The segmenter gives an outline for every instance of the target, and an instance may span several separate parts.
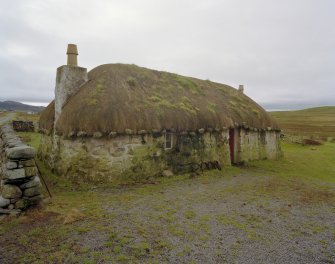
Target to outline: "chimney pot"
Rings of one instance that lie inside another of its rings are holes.
[[[244,85],[239,85],[238,91],[242,93],[244,93]]]
[[[68,44],[67,51],[67,65],[76,66],[78,66],[77,59],[78,51],[77,49],[77,45],[73,44]]]

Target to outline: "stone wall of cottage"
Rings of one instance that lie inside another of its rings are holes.
[[[271,130],[269,131],[256,131],[241,129],[240,132],[240,147],[239,151],[240,153],[239,162],[245,162],[255,160],[270,159],[274,160],[280,158],[282,155],[280,144],[280,132]]]
[[[104,182],[104,181],[120,183],[124,180],[132,179],[138,181],[164,175],[167,170],[177,174],[200,171],[210,169],[222,168],[230,165],[229,130],[213,131],[204,131],[172,134],[172,149],[165,149],[165,133],[129,134],[113,134],[105,136],[98,132],[90,136],[83,132],[73,133],[66,138],[56,136],[57,142],[53,136],[42,135],[42,141],[38,153],[39,157],[47,162],[50,167],[59,174],[77,181]],[[238,163],[246,161],[264,159],[275,159],[280,157],[279,132],[246,130],[242,128],[235,131],[235,162]],[[58,152],[54,153],[55,148]]]
[[[211,163],[219,164],[221,167],[230,166],[230,160],[228,140],[228,132],[226,131],[216,132],[172,134],[172,149],[165,149],[165,137],[164,133],[137,135],[118,135],[114,137],[96,137],[78,136],[70,138],[60,138],[58,143],[59,151],[57,155],[52,154],[52,146],[54,143],[51,136],[43,135],[38,154],[40,158],[46,161],[57,173],[68,177],[74,179],[86,181],[122,181],[123,178],[127,179],[131,178],[137,180],[164,175],[164,171],[168,170],[176,174],[201,170],[205,170],[211,167]],[[58,160],[53,167],[52,159]]]
[[[0,160],[1,168],[0,179],[1,183],[0,192],[0,211],[4,212],[8,212],[11,210],[17,210],[15,211],[23,210],[29,207],[37,204],[42,201],[41,184],[36,165],[34,159],[35,155],[35,151],[32,147],[28,146],[16,135],[11,126],[7,125],[0,128]]]

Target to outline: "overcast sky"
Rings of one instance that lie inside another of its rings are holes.
[[[54,91],[56,68],[66,63],[66,47],[68,43],[77,43],[79,52],[78,65],[91,69],[103,63],[131,63],[141,66],[224,83],[236,87],[240,84],[244,84],[246,94],[267,108],[298,108],[321,105],[335,105],[335,0],[329,0],[174,0],[97,0],[93,1],[77,0],[12,0],[1,1],[0,16],[0,100],[13,100],[29,102],[50,102],[54,96]]]

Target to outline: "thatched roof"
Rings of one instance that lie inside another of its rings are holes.
[[[54,99],[41,113],[40,115],[39,126],[40,129],[51,130],[52,130],[55,117],[55,104]]]
[[[187,131],[210,127],[214,128],[231,127],[245,124],[250,127],[258,128],[277,127],[275,121],[268,115],[264,109],[244,94],[229,86],[205,80],[182,76],[175,74],[142,68],[134,65],[116,64],[107,64],[96,67],[88,73],[88,82],[83,85],[79,91],[68,100],[64,107],[56,125],[57,131],[64,134],[81,131],[92,133],[99,131],[106,134],[112,131],[123,133],[127,128],[134,131],[158,129],[157,130],[173,128],[180,131]],[[41,128],[50,129],[53,118],[50,109],[55,106],[51,103],[41,116]]]

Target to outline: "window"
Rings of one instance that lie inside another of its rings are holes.
[[[173,138],[171,133],[166,133],[165,136],[165,149],[171,149],[173,144]]]

